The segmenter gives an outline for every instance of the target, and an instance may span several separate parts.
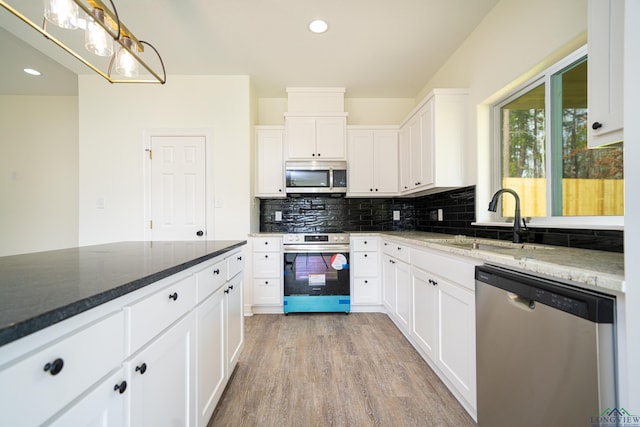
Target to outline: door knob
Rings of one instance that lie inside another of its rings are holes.
[[[202,230],[198,230],[196,233],[197,236],[200,237],[204,235],[202,234],[204,234]]]

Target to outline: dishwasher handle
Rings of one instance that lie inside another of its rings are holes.
[[[526,311],[531,311],[535,310],[535,305],[536,305],[534,300],[523,297],[511,292],[506,293],[508,299],[511,304],[520,309]]]

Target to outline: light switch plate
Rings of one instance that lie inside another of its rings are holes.
[[[400,220],[400,211],[398,210],[394,210],[393,213],[393,220],[396,221]]]
[[[276,211],[275,214],[275,221],[282,221],[282,212],[280,211]]]
[[[443,221],[443,209],[438,209],[438,221]]]

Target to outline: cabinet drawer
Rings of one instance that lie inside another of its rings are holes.
[[[356,252],[351,254],[351,268],[353,269],[353,273],[354,277],[374,277],[378,275],[378,252]]]
[[[244,256],[242,251],[241,251],[234,254],[227,258],[228,266],[228,279],[232,278],[239,273],[244,269]]]
[[[152,339],[158,334],[194,307],[196,302],[196,276],[192,275],[161,290],[124,309],[127,315],[129,330],[129,344],[127,354],[132,354]]]
[[[257,237],[253,239],[253,252],[280,252],[281,248],[281,238],[277,237]]]
[[[468,262],[452,255],[440,255],[431,251],[413,249],[411,257],[413,266],[432,273],[463,286],[468,289],[475,290],[475,266],[481,263],[470,259]]]
[[[228,265],[226,260],[222,260],[210,266],[196,273],[197,291],[197,301],[198,303],[202,301],[226,282]]]
[[[115,368],[119,366],[124,357],[124,317],[122,310],[118,312],[89,326],[73,333],[62,339],[49,344],[43,349],[0,371],[0,382],[2,389],[0,396],[0,426],[39,425],[49,418]]]
[[[264,278],[266,279],[254,279],[254,303],[264,305],[282,305],[282,296],[281,283],[280,279]]]
[[[352,286],[352,290],[353,294],[352,303],[357,304],[380,304],[380,291],[379,282],[377,277],[371,277],[365,278],[359,277],[361,278],[354,278]]]
[[[351,250],[355,252],[356,251],[378,251],[378,239],[371,237],[352,237],[351,242]]]
[[[272,252],[268,253],[255,253],[253,259],[253,272],[255,277],[280,277],[282,266],[280,253],[274,253]]]
[[[407,263],[409,263],[410,259],[410,248],[407,246],[393,242],[387,241],[383,241],[383,253]]]

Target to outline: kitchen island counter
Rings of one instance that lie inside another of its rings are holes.
[[[0,257],[0,346],[25,336],[153,283],[246,244],[245,240],[229,241],[206,241],[122,242]]]

